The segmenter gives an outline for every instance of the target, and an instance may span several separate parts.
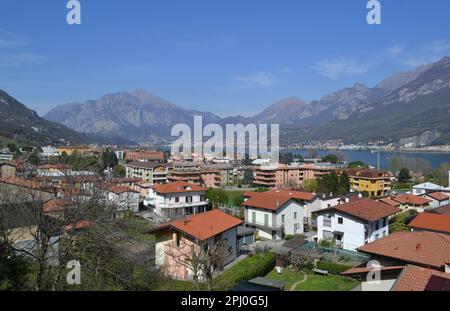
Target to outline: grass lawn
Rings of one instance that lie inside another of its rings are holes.
[[[348,278],[340,276],[334,275],[327,276],[315,275],[308,273],[306,282],[298,284],[295,289],[295,291],[349,291],[359,285],[359,282],[353,279]],[[280,276],[274,269],[265,277],[275,280],[284,281],[288,283],[286,290],[290,290],[291,287],[296,283],[304,279],[304,274],[298,272],[286,270]]]

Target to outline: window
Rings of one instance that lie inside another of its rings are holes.
[[[187,196],[186,199],[187,204],[188,203],[192,203],[193,201],[193,200],[192,196]]]
[[[378,220],[375,224],[375,231],[378,230],[379,230],[379,224]]]
[[[175,197],[175,202],[178,203],[179,203],[179,197]]]
[[[379,238],[379,234],[376,234],[375,236],[375,240],[378,240]]]
[[[255,223],[256,223],[256,212],[252,212],[252,222]]]
[[[294,219],[297,220],[297,212],[294,212]]]
[[[331,216],[328,215],[324,215],[323,218],[323,226],[327,227],[331,227]]]
[[[180,235],[178,234],[176,234],[176,247],[180,247]]]
[[[285,221],[285,215],[282,215],[281,217],[281,221],[284,225]]]
[[[343,218],[342,217],[338,217],[338,224],[343,224]]]

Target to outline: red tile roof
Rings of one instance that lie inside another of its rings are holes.
[[[252,192],[250,191],[244,192],[243,196],[249,198],[249,199],[242,204],[245,206],[252,207],[271,210],[275,211],[285,205],[289,200],[293,200],[310,201],[316,197],[316,194],[307,192],[302,192],[285,189],[280,190],[273,190],[266,192]]]
[[[82,220],[75,223],[75,226],[72,224],[66,225],[66,230],[69,231],[73,231],[71,230],[75,227],[75,229],[81,229],[91,227],[94,225],[92,222],[84,220]]]
[[[276,211],[286,204],[288,202],[294,198],[286,196],[267,193],[258,193],[251,196],[248,200],[243,203],[243,206],[264,209],[269,210]]]
[[[372,267],[367,267],[363,266],[365,267],[355,267],[347,270],[341,273],[341,275],[348,276],[350,275],[365,274],[373,271],[375,269]],[[392,271],[401,270],[405,267],[403,266],[389,266],[385,267],[381,267],[380,266],[379,271]]]
[[[0,179],[0,183],[3,183],[22,187],[37,190],[48,192],[52,192],[53,188],[49,187],[42,183],[34,180],[25,179],[17,177],[8,177],[10,178]]]
[[[242,220],[227,214],[219,210],[213,210],[208,212],[202,213],[171,222],[162,226],[150,230],[149,233],[153,233],[168,228],[182,232],[201,241],[207,240],[224,232],[243,224]]]
[[[420,213],[407,225],[411,228],[420,229],[445,233],[450,233],[450,215],[446,215],[427,213]]]
[[[285,196],[300,200],[309,201],[313,200],[317,195],[317,194],[309,192],[302,192],[285,189],[279,190],[275,189],[268,192],[267,193]]]
[[[382,171],[369,169],[349,169],[345,171],[347,172],[347,173],[350,177],[363,178],[373,179],[384,178],[388,178],[393,177],[391,173],[386,171]]]
[[[131,192],[135,193],[139,193],[139,192],[128,187],[124,186],[120,186],[109,184],[103,186],[104,189],[112,192],[118,195],[120,194],[127,193],[131,193]]]
[[[64,201],[61,199],[51,199],[43,204],[43,212],[46,213],[60,212],[63,211]]]
[[[428,199],[418,196],[410,194],[405,194],[401,195],[397,195],[391,199],[402,204],[417,205],[425,205],[433,201],[429,199]]]
[[[438,201],[442,201],[449,200],[449,196],[441,192],[435,192],[433,193],[428,193],[426,196],[430,197]]]
[[[392,215],[401,211],[400,209],[381,202],[369,199],[363,199],[353,202],[347,203],[324,209],[315,212],[316,214],[320,214],[332,212],[332,211],[344,213],[352,216],[369,222],[378,220]]]
[[[401,205],[402,204],[398,202],[388,198],[383,198],[379,200],[379,201],[389,205],[397,207]]]
[[[450,204],[448,205],[443,206],[427,211],[431,213],[441,214],[450,215]]]
[[[396,232],[371,243],[358,248],[359,252],[387,257],[403,261],[409,263],[431,267],[441,269],[445,264],[450,262],[450,235],[423,231],[421,232]]]
[[[443,272],[438,271],[431,269],[424,268],[412,265],[408,265],[402,272],[391,290],[396,291],[425,291],[430,281],[433,276],[439,277],[447,280],[447,282],[450,282],[450,274]]]
[[[179,193],[194,192],[205,191],[209,190],[205,188],[200,186],[191,184],[187,182],[182,181],[178,181],[176,182],[164,184],[158,184],[153,186],[154,191],[161,194]]]

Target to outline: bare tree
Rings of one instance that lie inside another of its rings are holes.
[[[176,273],[178,273],[180,266],[188,270],[192,275],[193,281],[198,284],[205,283],[209,291],[211,291],[213,287],[213,282],[218,273],[223,270],[226,260],[232,253],[232,248],[229,247],[223,238],[215,239],[213,238],[205,241],[201,241],[197,239],[193,241],[187,240],[180,241],[180,245],[178,246],[171,243],[165,253],[176,266]]]

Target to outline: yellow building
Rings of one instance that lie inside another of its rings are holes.
[[[394,178],[390,172],[367,169],[351,169],[346,171],[349,176],[350,180],[351,190],[354,191],[363,193],[364,192],[368,193],[369,197],[375,197],[382,196],[386,195],[389,190],[391,190],[392,182]]]

